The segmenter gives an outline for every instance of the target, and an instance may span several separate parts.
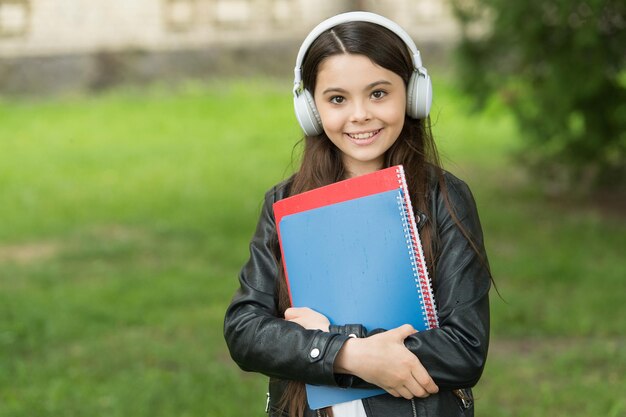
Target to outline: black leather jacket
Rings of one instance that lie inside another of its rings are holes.
[[[436,234],[436,275],[434,279],[434,293],[440,321],[440,328],[414,334],[406,339],[405,344],[420,360],[440,389],[439,393],[424,399],[407,400],[395,398],[387,394],[364,399],[363,403],[368,417],[385,416],[473,416],[472,388],[480,378],[486,361],[489,337],[489,296],[490,280],[480,224],[472,194],[466,184],[447,172],[445,178],[450,202],[463,226],[479,249],[483,259],[477,255],[451,217],[438,184],[433,184],[430,194],[430,218],[421,221],[430,221]],[[278,314],[275,279],[279,275],[273,249],[276,241],[276,232],[272,204],[286,196],[290,181],[284,181],[267,192],[258,225],[250,244],[250,257],[239,275],[240,286],[226,313],[224,329],[225,338],[233,359],[243,370],[263,373],[270,377],[269,392],[269,412],[271,416],[283,416],[276,407],[288,379],[313,384],[363,387],[368,385],[360,379],[337,375],[332,371],[335,357],[350,333],[355,333],[359,337],[367,337],[367,330],[358,325],[348,326],[332,326],[331,331],[306,330],[297,324],[285,321]],[[452,392],[460,389],[470,401],[464,401]],[[320,354],[314,358],[309,353],[314,349],[319,349]],[[317,416],[315,411],[307,410],[306,416]]]

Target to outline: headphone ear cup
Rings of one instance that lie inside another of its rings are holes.
[[[423,119],[428,117],[432,102],[432,89],[431,80],[427,73],[423,73],[415,69],[410,79],[407,89],[407,115],[412,118],[417,119]]]
[[[316,108],[314,100],[309,91],[305,89],[299,94],[294,97],[294,107],[297,119],[306,136],[316,136],[322,133],[323,130],[320,116]]]

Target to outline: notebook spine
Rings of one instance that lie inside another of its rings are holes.
[[[398,166],[396,173],[400,187],[402,191],[402,197],[398,197],[406,232],[407,244],[410,254],[417,288],[424,305],[424,319],[430,329],[439,327],[431,280],[429,279],[428,272],[414,214],[408,191],[404,170],[402,166]]]

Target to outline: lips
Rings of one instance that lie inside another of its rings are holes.
[[[350,141],[358,145],[366,145],[372,143],[376,138],[382,129],[378,129],[373,131],[365,132],[345,133],[350,140]]]

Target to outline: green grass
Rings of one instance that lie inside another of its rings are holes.
[[[247,244],[255,225],[264,190],[291,173],[291,152],[299,133],[291,109],[290,85],[266,79],[189,84],[175,90],[153,87],[147,91],[119,90],[99,96],[34,100],[0,101],[0,386],[0,416],[263,416],[265,377],[241,372],[231,361],[222,338],[222,317],[237,284],[236,276],[247,255]],[[547,201],[507,155],[520,148],[521,140],[510,117],[496,106],[483,114],[471,114],[464,100],[447,82],[435,84],[434,131],[447,167],[469,183],[477,199],[492,268],[503,299],[492,293],[492,349],[485,374],[476,390],[478,416],[617,416],[626,414],[626,359],[625,350],[626,310],[622,254],[626,251],[624,218],[610,217],[589,205]]]

